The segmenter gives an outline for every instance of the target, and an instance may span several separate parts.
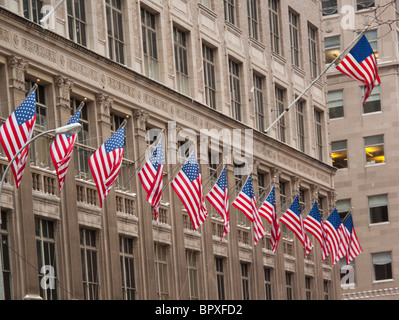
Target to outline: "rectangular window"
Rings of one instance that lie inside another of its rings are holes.
[[[217,282],[218,298],[220,300],[224,300],[226,299],[225,292],[224,278],[223,263],[223,258],[215,258],[216,270],[216,278]]]
[[[361,10],[370,8],[375,6],[375,1],[373,0],[356,0],[357,10]]]
[[[344,107],[343,90],[337,90],[339,91],[334,91],[328,92],[328,100],[329,114],[329,118],[332,119],[344,117]]]
[[[204,85],[205,89],[205,100],[207,105],[212,108],[216,110],[216,89],[215,66],[215,54],[213,49],[204,44],[202,45],[203,59]]]
[[[382,135],[376,135],[378,136],[373,136],[364,138],[365,148],[366,160],[366,164],[369,165],[385,163],[384,144],[384,136]]]
[[[120,236],[119,239],[119,246],[121,267],[122,277],[122,294],[124,300],[136,300],[136,292],[135,273],[134,260],[133,243],[133,239],[128,237]]]
[[[378,85],[373,88],[373,90],[370,95],[367,99],[365,104],[363,108],[363,113],[365,114],[370,113],[377,112],[381,111],[381,104],[380,89],[380,85]],[[363,104],[364,96],[364,87],[362,87],[361,91],[361,95],[362,99],[361,100]]]
[[[189,299],[192,300],[198,300],[199,298],[198,277],[197,256],[196,252],[192,250],[187,250],[186,253],[186,261],[188,277],[189,293]]]
[[[296,110],[297,130],[297,137],[298,149],[303,152],[305,152],[305,122],[304,105],[305,101],[298,101],[296,104]]]
[[[284,95],[285,91],[279,87],[275,87],[275,98],[277,117],[281,115],[284,111],[285,110],[284,103]],[[284,116],[278,121],[277,130],[277,135],[279,140],[283,142],[286,142],[286,129],[285,118]]]
[[[99,300],[99,277],[97,261],[98,254],[97,250],[96,239],[96,232],[93,230],[84,228],[80,228],[80,240],[81,258],[82,268],[83,286],[84,300]]]
[[[55,233],[54,222],[38,218],[35,218],[35,222],[36,242],[38,265],[39,271],[45,266],[52,269],[46,276],[55,286],[55,289],[51,289],[50,285],[46,290],[40,284],[43,279],[44,275],[41,273],[39,273],[39,279],[40,295],[43,299],[48,300],[56,300],[58,291],[57,284],[57,273],[56,256],[55,237]]]
[[[236,25],[236,7],[235,0],[224,0],[224,8],[225,20],[234,25]]]
[[[154,248],[155,268],[155,272],[157,291],[160,300],[165,300],[169,298],[168,268],[167,253],[167,246],[158,243],[154,243]]]
[[[69,38],[74,41],[81,45],[86,46],[86,27],[85,4],[85,0],[68,0],[67,3],[68,28],[69,34]]]
[[[306,300],[311,300],[312,298],[312,278],[308,276],[306,276],[305,279],[305,290]]]
[[[300,67],[300,44],[299,37],[300,33],[299,28],[299,15],[294,12],[291,10],[289,10],[289,23],[290,35],[291,57],[291,61],[293,65]]]
[[[106,0],[106,11],[107,25],[108,43],[108,47],[110,59],[122,64],[126,63],[125,62],[124,53],[124,40],[123,29],[122,6],[122,0]]]
[[[36,166],[43,168],[48,168],[53,169],[53,164],[50,155],[48,151],[50,147],[53,137],[49,135],[46,135],[41,138],[36,140],[30,145],[29,150],[31,165]],[[42,85],[38,84],[36,91],[36,121],[34,129],[34,136],[48,129],[48,109],[46,103],[46,87]],[[34,84],[34,82],[26,79],[25,86],[26,91],[30,90]]]
[[[323,16],[329,16],[327,15],[337,14],[338,12],[337,0],[322,0],[322,12]]]
[[[241,263],[241,268],[242,284],[242,288],[243,300],[250,300],[250,290],[249,285],[250,281],[249,276],[249,264],[247,263]]]
[[[265,130],[265,118],[264,111],[263,84],[263,79],[260,75],[253,74],[254,99],[255,104],[256,122],[257,129],[262,132]]]
[[[385,193],[385,195],[381,195],[373,196],[368,197],[369,213],[370,219],[370,224],[377,223],[385,222],[389,221],[388,216],[388,197]]]
[[[364,35],[368,41],[371,47],[372,48],[376,58],[378,58],[378,39],[377,30],[369,30],[364,33]]]
[[[372,254],[373,270],[373,280],[376,281],[392,279],[392,261],[391,252],[383,252],[381,253],[376,253]]]
[[[330,65],[341,53],[340,40],[340,36],[334,36],[332,37],[328,37],[324,38],[325,58],[326,67]],[[338,60],[335,62],[339,62],[339,58]]]
[[[2,223],[0,225],[1,249],[2,267],[4,298],[6,300],[11,300],[11,268],[10,261],[9,242],[8,219],[7,211],[3,210],[1,212],[1,219]]]
[[[308,37],[309,53],[310,73],[313,78],[316,78],[318,75],[318,64],[317,43],[317,28],[313,27],[312,25],[308,24]]]
[[[176,72],[177,90],[182,93],[189,95],[189,88],[188,65],[188,61],[187,38],[187,34],[175,27],[173,29],[174,40],[174,44],[175,64]]]
[[[333,166],[339,169],[346,168],[348,167],[347,146],[347,140],[343,140],[341,141],[337,141],[331,142],[331,148],[332,152],[331,153]]]
[[[236,120],[240,121],[242,120],[241,109],[241,93],[240,84],[241,86],[240,79],[240,68],[239,64],[229,59],[229,67],[230,89],[230,95],[231,101],[232,115]]]
[[[285,272],[286,280],[286,293],[287,297],[285,298],[288,300],[292,300],[294,299],[293,294],[293,274],[290,272]]]
[[[206,7],[210,9],[212,9],[212,0],[198,0],[198,4],[199,3]]]
[[[316,145],[316,158],[321,161],[323,160],[323,147],[322,122],[322,112],[315,109],[314,114],[315,112],[315,125]]]
[[[324,300],[329,300],[330,285],[330,281],[324,279],[323,282],[323,288],[324,296]]]
[[[349,199],[344,199],[342,200],[338,200],[336,203],[336,208],[340,216],[343,221],[346,220],[347,217],[351,211],[351,200]]]
[[[88,164],[88,160],[94,150],[89,147],[90,143],[89,124],[89,113],[88,111],[89,107],[87,104],[82,108],[80,117],[79,122],[82,126],[82,128],[79,132],[76,140],[73,154],[74,162],[75,176],[80,178],[87,179],[92,179],[91,171]],[[75,114],[78,110],[81,100],[75,98],[71,98],[70,103],[71,112],[71,116]]]
[[[142,8],[141,11],[142,43],[143,41],[144,67],[145,75],[152,79],[159,80],[159,67],[157,43],[156,19],[155,15]]]
[[[249,36],[257,40],[259,40],[259,25],[258,4],[258,0],[247,0],[248,23],[249,31]]]
[[[24,17],[38,24],[40,23],[40,19],[44,18],[43,17],[42,9],[43,5],[43,1],[41,0],[23,0],[23,5]]]
[[[269,20],[270,26],[271,46],[272,52],[279,54],[281,54],[280,50],[281,48],[280,28],[279,9],[279,0],[268,0],[269,8]]]
[[[271,268],[264,268],[264,276],[265,284],[266,300],[272,300],[272,296],[271,281]]]

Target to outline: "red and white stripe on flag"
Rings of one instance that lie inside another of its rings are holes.
[[[16,184],[18,190],[29,155],[29,144],[20,152],[21,149],[32,137],[36,119],[36,94],[34,90],[6,120],[0,128],[0,141],[8,160],[10,162],[19,151],[20,153],[12,164],[11,167]]]
[[[122,163],[124,148],[124,126],[115,133],[102,145],[100,147],[89,159],[89,164],[99,195],[100,203],[100,207],[102,207],[105,198],[111,189],[119,173]]]

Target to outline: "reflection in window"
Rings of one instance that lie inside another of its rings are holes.
[[[339,56],[341,52],[340,45],[340,38],[339,36],[335,36],[333,37],[328,37],[324,39],[325,55],[325,60],[326,66],[333,62],[334,59]],[[338,64],[340,62],[339,59],[335,62]]]
[[[381,111],[380,89],[380,85],[376,86],[375,86],[369,97],[367,99],[363,109],[363,113],[369,113]],[[364,97],[364,87],[362,87],[362,97]]]
[[[338,13],[337,0],[322,0],[322,12],[323,16],[332,15],[332,14],[336,14]]]
[[[348,167],[347,158],[347,142],[348,141],[344,140],[343,141],[339,141],[333,142],[331,144],[332,154],[331,152],[333,166],[339,169],[346,168]]]
[[[343,93],[343,90],[338,90],[340,91],[334,91],[328,92],[328,100],[329,114],[329,118],[332,119],[344,117]]]
[[[375,1],[373,0],[357,0],[357,10],[360,10],[370,8],[375,6]]]
[[[367,164],[374,164],[385,163],[384,146],[384,139],[383,135],[380,135],[376,136],[368,137],[364,138],[365,143],[366,163]]]

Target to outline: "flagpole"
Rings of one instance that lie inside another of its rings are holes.
[[[368,26],[362,30],[356,38],[352,40],[350,44],[328,65],[324,70],[323,72],[319,74],[301,94],[281,113],[275,120],[265,131],[263,132],[267,134],[272,127],[294,106],[303,96],[306,92],[310,90],[310,89],[335,63],[357,40],[361,38],[368,28],[370,28],[371,24],[368,24]]]

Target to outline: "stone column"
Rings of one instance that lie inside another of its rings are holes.
[[[119,246],[119,237],[117,225],[115,191],[114,186],[104,200],[101,216],[102,220],[102,237],[99,239],[102,243],[104,257],[103,262],[103,278],[105,283],[104,288],[101,292],[101,296],[105,299],[122,299],[122,293],[121,272]],[[101,143],[99,142],[98,147],[108,139],[111,135],[110,131],[111,127],[110,110],[113,102],[112,98],[105,94],[99,93],[96,97],[96,102],[98,118],[98,136],[102,137]]]
[[[255,287],[251,289],[251,294],[250,299],[265,299],[265,294],[264,285],[259,285],[264,283],[263,257],[262,250],[262,239],[259,239],[258,243],[255,245],[253,241],[253,264],[251,272],[251,277],[253,277],[252,283]],[[257,172],[258,172],[259,161],[255,160],[254,163],[254,167],[252,173],[252,177],[253,185],[257,201],[258,203],[259,197],[259,187],[258,176]],[[260,216],[262,223],[266,231],[266,220]],[[252,236],[252,242],[254,239]],[[252,229],[252,234],[254,232]],[[253,230],[253,223],[252,228]]]
[[[141,273],[137,278],[141,279],[138,283],[138,299],[149,299],[153,300],[158,299],[155,274],[154,261],[154,247],[152,221],[153,211],[150,204],[146,200],[146,194],[136,174],[137,203],[139,223],[139,236],[138,240],[139,244],[139,255],[138,260],[140,265],[137,274]],[[134,110],[134,116],[135,152],[136,150],[135,158],[137,159],[146,152],[147,146],[145,139],[146,131],[146,125],[149,115],[149,113],[142,110]],[[139,169],[137,163],[136,167],[137,173]]]
[[[237,217],[238,209],[237,209],[231,205],[235,199],[236,195],[235,188],[235,180],[234,165],[228,164],[226,168],[227,181],[229,193],[229,200],[230,206],[229,210],[230,220],[230,231],[228,235],[228,250],[227,267],[227,271],[225,275],[225,283],[226,299],[242,299],[241,285],[241,281],[237,281],[237,279],[241,279],[241,269],[240,264],[238,242],[238,238]]]
[[[275,283],[279,284],[279,288],[272,287],[273,293],[273,298],[277,300],[286,300],[286,292],[285,287],[286,279],[285,274],[284,251],[284,243],[283,236],[281,235],[276,251],[275,255],[275,259],[274,278]],[[282,208],[282,204],[280,201],[280,187],[279,183],[281,171],[277,168],[271,168],[272,180],[275,186],[276,207],[277,215],[280,218],[282,214],[281,212]],[[279,222],[280,229],[282,228],[282,224]]]
[[[35,223],[33,206],[32,183],[32,179],[29,158],[26,164],[21,182],[18,190],[14,188],[15,205],[15,209],[10,219],[10,224],[18,237],[13,237],[11,241],[11,245],[18,253],[19,257],[11,258],[14,263],[12,272],[13,286],[13,299],[21,299],[25,297],[36,298],[40,295],[38,272],[42,266],[38,266],[37,253],[35,238]],[[18,107],[21,102],[25,99],[25,78],[24,73],[28,63],[21,58],[12,55],[8,59],[9,84],[10,100],[10,113]],[[15,179],[12,178],[13,182],[15,186]]]
[[[61,249],[59,253],[60,259],[64,266],[64,276],[65,282],[61,284],[68,290],[65,296],[61,295],[64,299],[83,299],[82,270],[80,255],[79,229],[78,216],[77,199],[76,184],[73,157],[70,162],[66,176],[65,182],[61,191],[60,224],[61,236],[60,234]],[[55,78],[56,109],[55,114],[57,127],[65,125],[71,116],[70,99],[70,92],[73,85],[72,80],[58,74]]]

